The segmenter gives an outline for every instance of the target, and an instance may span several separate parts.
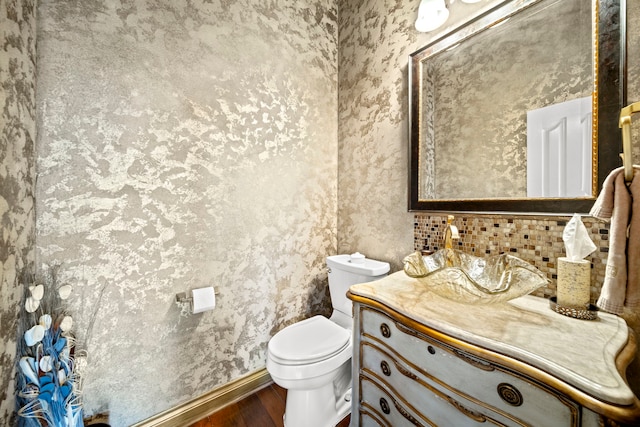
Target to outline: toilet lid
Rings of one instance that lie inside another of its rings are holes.
[[[350,331],[341,327],[322,316],[318,315],[289,326],[280,331],[269,341],[268,348],[271,354],[282,361],[286,361],[292,364],[304,362],[308,363],[324,359],[341,350],[349,343],[351,336]]]

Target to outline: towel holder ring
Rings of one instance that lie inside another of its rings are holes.
[[[631,141],[631,115],[640,111],[640,102],[636,102],[621,109],[619,122],[619,126],[622,130],[622,139],[623,151],[621,155],[624,168],[624,177],[626,182],[628,183],[632,180],[634,175],[632,154]]]

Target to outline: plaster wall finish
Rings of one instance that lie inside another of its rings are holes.
[[[34,256],[34,235],[35,229],[33,188],[35,176],[35,160],[34,156],[35,130],[35,2],[30,0],[0,0],[0,425],[12,425],[14,417],[14,376],[15,372],[17,327],[22,290],[21,281],[33,268]]]
[[[433,33],[418,33],[414,27],[418,3],[398,0],[344,0],[339,3],[339,121],[338,253],[359,251],[370,257],[390,262],[393,270],[402,269],[401,261],[413,248],[413,215],[407,212],[408,200],[408,86],[407,67],[409,54],[450,31],[483,9],[494,7],[498,0],[469,4],[458,2],[450,6],[450,17],[445,26]]]
[[[406,66],[408,54],[419,45],[418,34],[413,28],[417,7],[413,2],[380,0],[340,1],[339,14],[339,200],[339,230],[338,253],[359,251],[368,257],[391,262],[393,271],[400,268],[400,261],[412,244],[412,215],[407,212],[407,165],[408,161],[407,116],[407,81]]]
[[[37,267],[60,264],[60,279],[76,286],[71,307],[79,342],[89,350],[89,370],[85,385],[85,411],[90,414],[109,410],[111,425],[129,425],[265,366],[267,341],[282,327],[316,313],[329,314],[325,257],[337,252],[337,6],[335,1],[193,1],[187,2],[140,0],[121,1],[41,0],[38,5],[38,106]],[[175,293],[212,285],[219,291],[216,310],[189,317],[175,303]]]
[[[110,410],[112,425],[128,425],[263,366],[267,339],[281,327],[315,311],[326,311],[324,257],[332,253],[359,250],[401,269],[401,259],[413,249],[413,214],[406,212],[408,151],[406,66],[408,54],[441,35],[474,12],[474,6],[456,2],[447,27],[435,34],[418,34],[413,28],[417,6],[399,0],[294,2],[272,1],[263,7],[247,2],[177,2],[40,0],[38,10],[38,267],[61,263],[61,276],[75,285],[73,313],[81,343],[89,349],[91,370],[86,383],[87,413]],[[33,1],[0,0],[0,20],[3,42],[0,57],[3,172],[11,164],[22,164],[10,178],[16,185],[22,207],[3,215],[2,232],[21,229],[20,239],[3,242],[2,252],[16,244],[18,257],[4,256],[0,308],[2,331],[17,318],[18,276],[30,259],[29,191],[33,178],[28,148],[6,161],[14,146],[28,147],[35,134],[27,97],[22,100],[21,114],[16,114],[7,87],[36,87],[21,75],[33,73],[35,49]],[[185,316],[173,302],[175,293],[214,283],[219,291],[217,310],[198,316]],[[8,394],[0,407],[0,423],[6,420],[13,403],[8,389],[14,354],[11,331],[0,348],[3,388]],[[6,141],[8,117],[14,118],[24,136]],[[16,56],[19,74],[7,74],[5,59]],[[336,9],[340,9],[340,41],[336,33]],[[95,317],[91,335],[87,324]],[[25,15],[14,19],[16,9]]]

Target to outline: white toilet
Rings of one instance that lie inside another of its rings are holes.
[[[359,253],[349,255],[339,255],[327,257],[328,276],[333,312],[329,319],[319,315],[291,325],[280,331],[269,341],[266,366],[274,382],[287,390],[286,404],[284,422],[285,427],[327,427],[334,426],[350,412],[351,383],[352,331],[353,322],[352,303],[345,295],[351,285],[372,281],[386,276],[390,268],[388,263],[367,259]]]

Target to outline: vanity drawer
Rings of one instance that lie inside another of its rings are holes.
[[[515,374],[505,368],[482,359],[424,334],[416,332],[375,310],[361,307],[361,316],[362,340],[371,342],[398,360],[403,360],[407,366],[444,390],[451,396],[456,395],[470,402],[477,402],[504,414],[510,414],[519,423],[548,427],[557,426],[577,426],[579,422],[579,409],[576,404],[558,393],[553,392],[532,380]]]
[[[359,426],[376,427],[376,426],[393,427],[389,423],[378,417],[367,409],[362,409],[361,407],[359,414],[360,419]]]
[[[437,426],[430,421],[423,418],[407,406],[406,402],[399,398],[372,379],[361,375],[359,381],[361,393],[360,408],[360,413],[368,413],[369,417],[361,417],[360,426],[387,426],[394,427]],[[452,426],[457,424],[448,424]]]
[[[475,402],[469,401],[419,373],[403,362],[398,360],[384,350],[365,342],[360,347],[362,358],[361,371],[364,376],[370,378],[381,387],[393,393],[401,394],[406,406],[412,408],[423,418],[438,426],[499,426],[520,427],[528,425],[507,414],[496,413],[489,407],[481,402]]]

